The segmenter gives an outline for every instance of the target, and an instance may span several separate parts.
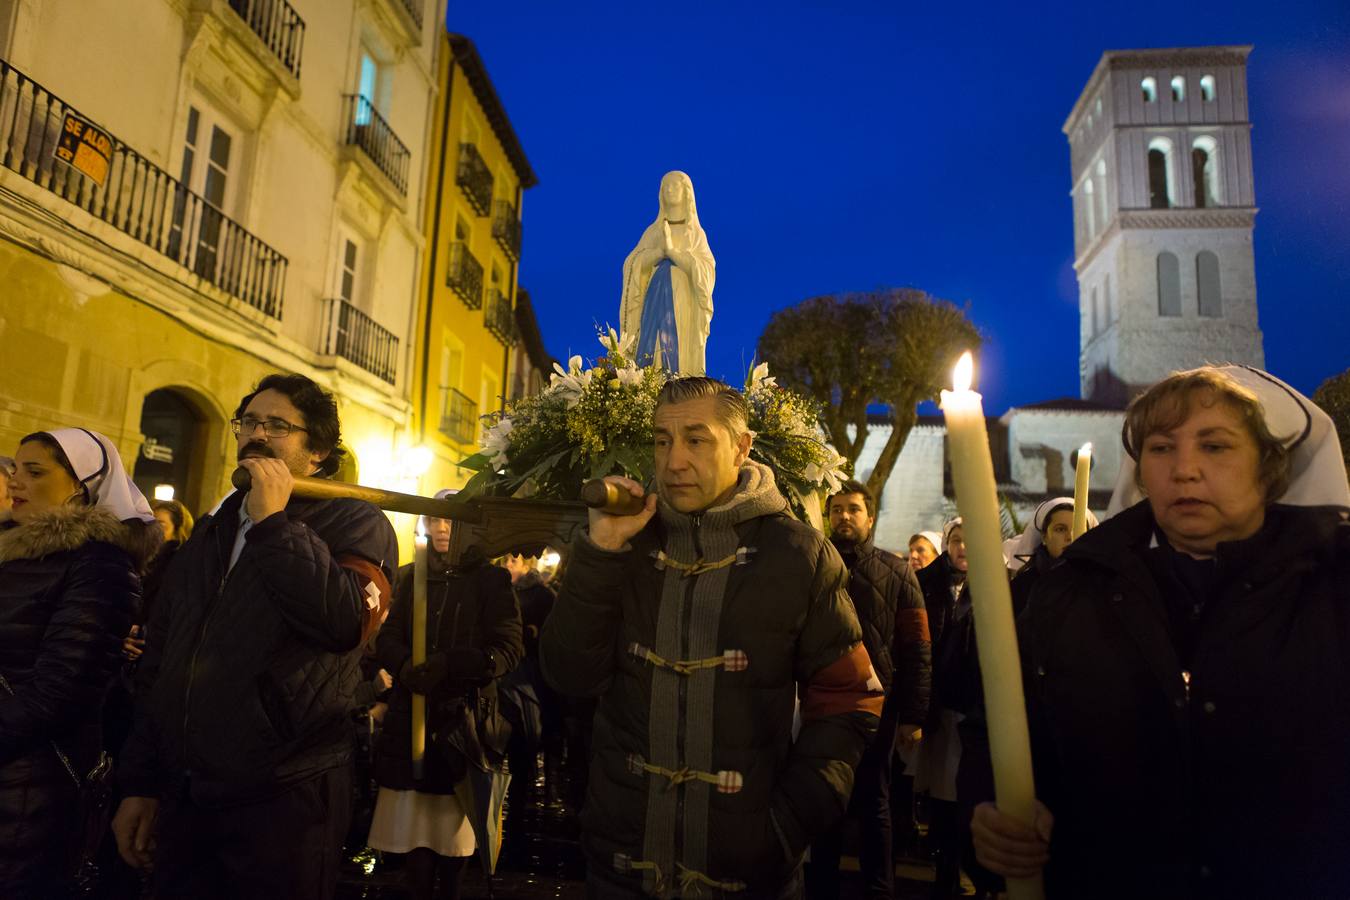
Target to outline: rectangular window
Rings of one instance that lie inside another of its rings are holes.
[[[239,147],[236,132],[217,113],[204,106],[191,105],[188,109],[180,178],[182,187],[175,199],[170,234],[170,252],[198,275],[214,283],[216,279],[219,250],[225,217],[229,216],[233,199],[234,179],[231,172],[237,168]],[[192,199],[186,191],[196,194],[205,204]]]
[[[358,251],[357,244],[352,240],[344,239],[339,290],[339,296],[349,303],[354,301],[357,271]]]
[[[486,415],[496,411],[501,407],[500,390],[500,384],[494,370],[484,366],[482,376],[479,409],[479,415]]]

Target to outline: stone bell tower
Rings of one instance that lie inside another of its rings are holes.
[[[1209,363],[1264,364],[1263,338],[1258,324],[1252,236],[1255,214],[1246,75],[1250,45],[1111,51],[1104,53],[1063,127],[1070,143],[1076,262],[1080,307],[1080,385],[1082,398],[1118,406],[1171,371]]]

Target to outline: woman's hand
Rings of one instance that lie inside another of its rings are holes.
[[[123,653],[125,658],[130,661],[134,661],[140,658],[144,650],[145,642],[144,638],[140,636],[141,632],[140,626],[133,625],[128,635],[124,640],[122,647]]]
[[[976,807],[971,824],[971,830],[977,861],[992,872],[1011,878],[1029,878],[1038,875],[1049,859],[1049,844],[1054,821],[1051,813],[1038,799],[1035,803],[1035,824],[1030,825],[1000,812],[994,803],[986,802]]]

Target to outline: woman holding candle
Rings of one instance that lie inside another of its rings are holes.
[[[1350,489],[1334,428],[1328,417],[1281,380],[1247,367],[1205,368],[1175,374],[1138,397],[1127,413],[1123,436],[1127,457],[1112,506],[1121,512],[1074,543],[1036,589],[1019,622],[1040,806],[1034,830],[984,804],[974,816],[975,847],[982,864],[1010,876],[1044,871],[1049,897],[1350,897],[1350,858],[1343,845],[1350,828],[1350,540]]]
[[[478,555],[469,555],[454,567],[448,562],[451,522],[443,519],[422,519],[431,542],[427,553],[425,662],[414,666],[414,565],[402,566],[396,579],[394,604],[376,642],[376,655],[382,668],[397,674],[376,753],[375,778],[380,787],[369,839],[371,848],[407,854],[408,881],[414,899],[457,898],[464,865],[476,846],[472,828],[453,791],[469,765],[456,735],[480,731],[482,710],[496,707],[495,679],[514,669],[523,654],[520,618],[507,572]],[[427,738],[422,778],[415,777],[411,749],[413,693],[425,696]],[[435,495],[439,499],[455,493],[445,489]]]

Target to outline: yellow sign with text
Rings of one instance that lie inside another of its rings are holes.
[[[105,183],[112,155],[113,143],[110,135],[75,114],[66,113],[60,138],[54,152],[55,157],[91,179],[101,188]]]

